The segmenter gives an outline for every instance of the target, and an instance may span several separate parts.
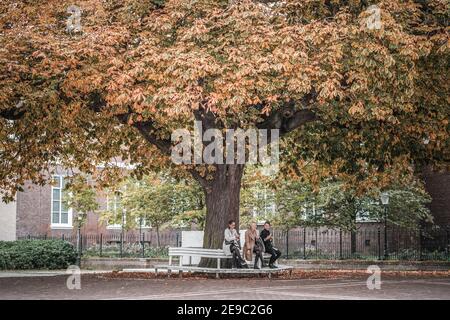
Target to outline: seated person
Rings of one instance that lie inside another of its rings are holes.
[[[271,257],[269,263],[269,267],[272,268],[277,268],[274,264],[277,259],[281,256],[281,252],[277,248],[273,247],[273,242],[272,244],[273,239],[272,235],[270,233],[270,222],[266,221],[264,225],[264,229],[261,231],[260,236],[262,239],[264,243],[265,248],[265,252],[271,254]]]
[[[241,257],[240,248],[240,243],[239,239],[240,237],[235,228],[235,221],[231,219],[228,223],[228,228],[224,232],[224,236],[223,249],[226,254],[232,254],[232,268],[236,268],[247,267],[245,260]]]
[[[261,241],[258,241],[260,237],[258,232],[256,223],[252,222],[249,227],[246,231],[245,236],[245,242],[243,250],[244,250],[244,255],[247,260],[251,261],[253,257],[253,253],[255,253],[254,269],[259,269],[258,265],[258,261],[261,260],[261,267],[265,267],[262,254],[264,249],[259,245]]]

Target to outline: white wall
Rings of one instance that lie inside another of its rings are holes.
[[[6,204],[0,200],[0,241],[11,241],[16,239],[16,219],[17,205],[15,201],[10,203]]]
[[[202,231],[182,231],[181,240],[181,246],[184,247],[196,247],[200,248],[203,247],[203,238],[204,232]],[[240,230],[240,237],[241,247],[243,247],[245,240],[245,231],[247,230]],[[198,264],[200,260],[200,258],[196,257],[192,257],[192,264]],[[189,257],[185,256],[183,258],[183,264],[189,264]]]

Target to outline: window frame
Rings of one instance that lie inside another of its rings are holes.
[[[122,223],[116,224],[109,224],[107,221],[106,229],[109,230],[122,230]],[[113,194],[114,200],[113,199],[114,209],[114,210],[117,215],[117,204],[118,202],[117,197],[119,197],[115,194]],[[111,197],[108,193],[106,196],[106,210],[109,211],[110,209],[110,199]],[[126,224],[126,212],[124,212],[124,219]],[[122,210],[123,211],[124,211],[123,207]]]
[[[67,208],[67,223],[61,223],[62,210],[63,196],[63,181],[67,175],[59,174],[52,174],[51,194],[50,217],[51,229],[73,229],[73,222],[72,220],[73,216],[73,212],[72,208]],[[54,201],[59,201],[59,209],[58,213],[59,217],[59,222],[57,223],[53,222],[54,208],[53,209]],[[59,199],[54,199],[54,189],[59,189]],[[54,186],[54,182],[55,178],[59,178],[59,183],[57,187]]]

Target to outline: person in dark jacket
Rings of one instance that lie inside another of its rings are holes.
[[[274,264],[277,259],[281,256],[281,254],[280,250],[279,250],[273,246],[273,238],[271,234],[270,233],[270,222],[266,221],[264,225],[264,229],[261,231],[260,236],[264,243],[265,248],[265,252],[271,254],[271,257],[269,263],[269,267],[272,268],[277,268]]]

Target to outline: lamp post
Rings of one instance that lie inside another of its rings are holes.
[[[115,210],[117,210],[118,204],[119,201],[120,205],[119,207],[121,211],[121,220],[120,247],[120,258],[122,258],[123,254],[124,233],[125,221],[125,211],[122,207],[121,203],[122,197],[122,193],[120,190],[116,190],[115,192],[115,196],[114,201]]]
[[[123,255],[124,237],[125,236],[124,232],[125,222],[125,214],[126,214],[124,209],[122,208],[121,207],[122,220],[121,227],[121,231],[120,248],[120,256],[122,259]]]
[[[143,217],[141,216],[139,220],[139,236],[141,244],[142,254],[142,258],[144,258],[144,242],[142,234],[142,227],[143,221]]]
[[[77,264],[80,268],[81,264],[81,226],[83,218],[81,214],[80,213],[77,217]]]
[[[384,259],[387,259],[388,257],[388,252],[387,233],[387,218],[389,199],[389,195],[387,192],[383,192],[380,196],[380,198],[381,202],[384,207]]]

